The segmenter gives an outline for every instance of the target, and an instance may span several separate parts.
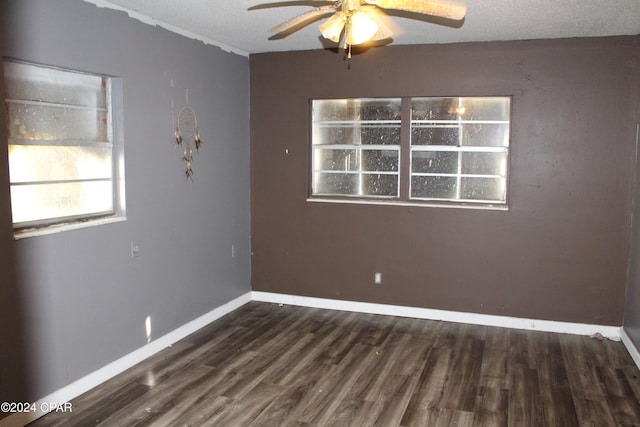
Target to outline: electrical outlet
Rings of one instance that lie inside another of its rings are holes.
[[[382,283],[382,274],[380,272],[376,272],[374,275],[374,284],[378,285]]]
[[[137,258],[141,256],[142,251],[141,246],[139,241],[131,241],[131,258]]]

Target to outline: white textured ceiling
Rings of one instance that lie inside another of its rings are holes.
[[[442,22],[410,19],[405,16],[390,16],[390,26],[394,33],[393,44],[419,44],[482,41],[601,36],[640,34],[640,0],[466,0],[467,10],[466,19],[455,27]],[[264,52],[319,49],[325,47],[326,43],[319,35],[316,23],[280,39],[272,39],[268,29],[298,14],[313,9],[300,1],[282,7],[247,10],[252,6],[274,3],[264,0],[84,0],[98,6],[125,11],[132,17],[223,48],[242,55]]]

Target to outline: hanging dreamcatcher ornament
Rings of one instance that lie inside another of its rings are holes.
[[[197,152],[202,144],[199,133],[196,114],[189,105],[185,105],[179,111],[177,119],[177,124],[174,135],[176,145],[183,147],[183,156],[182,160],[186,162],[186,167],[185,174],[187,179],[191,179],[193,182],[193,173],[192,163],[193,157],[192,140]]]

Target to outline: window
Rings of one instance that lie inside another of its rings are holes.
[[[506,183],[509,136],[509,98],[416,98],[411,100],[411,166],[410,195],[411,199],[445,201],[492,203],[506,203]]]
[[[334,195],[395,197],[399,196],[399,168],[401,123],[400,118],[401,104],[399,99],[352,99],[347,100],[313,101],[313,195]]]
[[[112,115],[112,78],[7,60],[3,64],[6,112],[8,136],[9,168],[13,224],[16,231],[65,223],[71,223],[117,215],[121,208],[118,179],[122,174],[116,161],[119,151],[114,149],[114,129]]]
[[[312,198],[351,199],[379,202],[429,203],[480,206],[506,206],[507,194],[508,155],[510,131],[510,97],[421,97],[409,98],[318,100],[312,101]]]

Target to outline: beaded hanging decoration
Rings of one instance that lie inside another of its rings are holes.
[[[193,150],[191,144],[192,140],[197,152],[202,144],[198,128],[197,119],[196,115],[192,108],[188,105],[184,105],[178,113],[177,124],[174,135],[176,144],[183,147],[183,155],[182,160],[186,162],[186,169],[185,171],[186,179],[191,179],[193,182],[193,175],[194,173],[192,165],[193,157]]]

